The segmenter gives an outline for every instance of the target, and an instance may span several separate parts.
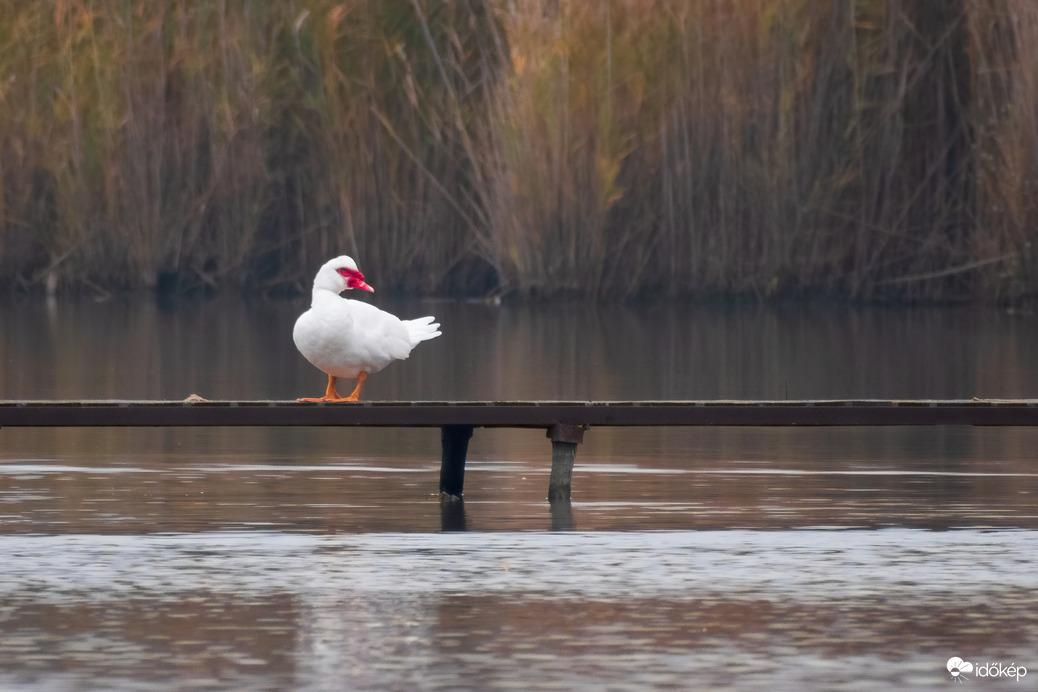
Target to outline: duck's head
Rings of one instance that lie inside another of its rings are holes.
[[[373,292],[373,288],[364,281],[364,276],[358,269],[354,260],[348,256],[343,255],[329,261],[322,266],[316,275],[314,282],[314,287],[333,291],[338,294],[346,290],[357,289]]]

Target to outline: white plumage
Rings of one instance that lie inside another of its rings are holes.
[[[405,321],[364,302],[345,299],[339,295],[343,291],[356,288],[373,292],[351,257],[340,256],[324,264],[315,276],[311,307],[296,320],[292,339],[304,357],[330,377],[325,397],[300,399],[304,401],[357,401],[366,376],[380,371],[393,361],[406,359],[417,343],[440,336],[439,324],[430,316]],[[339,395],[335,387],[337,378],[358,378],[358,384],[349,398]]]

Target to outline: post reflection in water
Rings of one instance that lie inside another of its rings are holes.
[[[946,686],[948,657],[1018,664],[1038,672],[1038,472],[1038,430],[945,427],[855,429],[591,429],[577,451],[571,503],[546,501],[552,450],[542,431],[477,429],[469,442],[463,501],[441,501],[439,429],[0,429],[0,688],[414,689],[532,687],[877,688]],[[665,305],[495,307],[445,303],[391,305],[397,315],[437,314],[445,334],[369,381],[364,395],[379,399],[953,398],[1038,397],[1038,321],[1033,316],[958,309],[812,309]],[[321,376],[294,351],[290,326],[303,305],[223,300],[163,308],[140,302],[9,301],[0,312],[0,398],[295,398],[321,385]]]
[[[552,531],[574,531],[576,527],[573,516],[572,505],[570,500],[556,500],[550,502],[551,524]]]
[[[464,499],[451,499],[441,497],[440,507],[441,515],[441,531],[466,531],[468,527],[464,503]]]

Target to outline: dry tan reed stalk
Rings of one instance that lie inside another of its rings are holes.
[[[859,299],[1019,299],[1038,288],[1038,254],[1031,248],[1038,214],[1038,14],[1031,0],[631,0],[503,3],[478,0],[302,0],[292,3],[83,0],[0,0],[0,271],[8,288],[54,283],[183,289],[238,284],[297,291],[326,256],[354,253],[385,289],[414,292],[508,292],[622,297],[640,294],[752,294],[764,297],[821,293]]]

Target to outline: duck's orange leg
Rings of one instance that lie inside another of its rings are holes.
[[[367,373],[362,371],[358,375],[356,387],[350,395],[342,400],[347,401],[358,401],[365,381],[367,377]]]
[[[336,384],[337,378],[329,374],[328,378],[328,382],[325,395],[323,397],[309,398],[300,398],[296,401],[306,402],[345,401],[336,390]]]
[[[358,401],[364,383],[367,377],[367,373],[362,371],[358,375],[356,387],[348,397],[342,397],[336,390],[337,377],[330,375],[325,395],[323,397],[311,398],[300,398],[296,401],[305,402],[354,402]]]

